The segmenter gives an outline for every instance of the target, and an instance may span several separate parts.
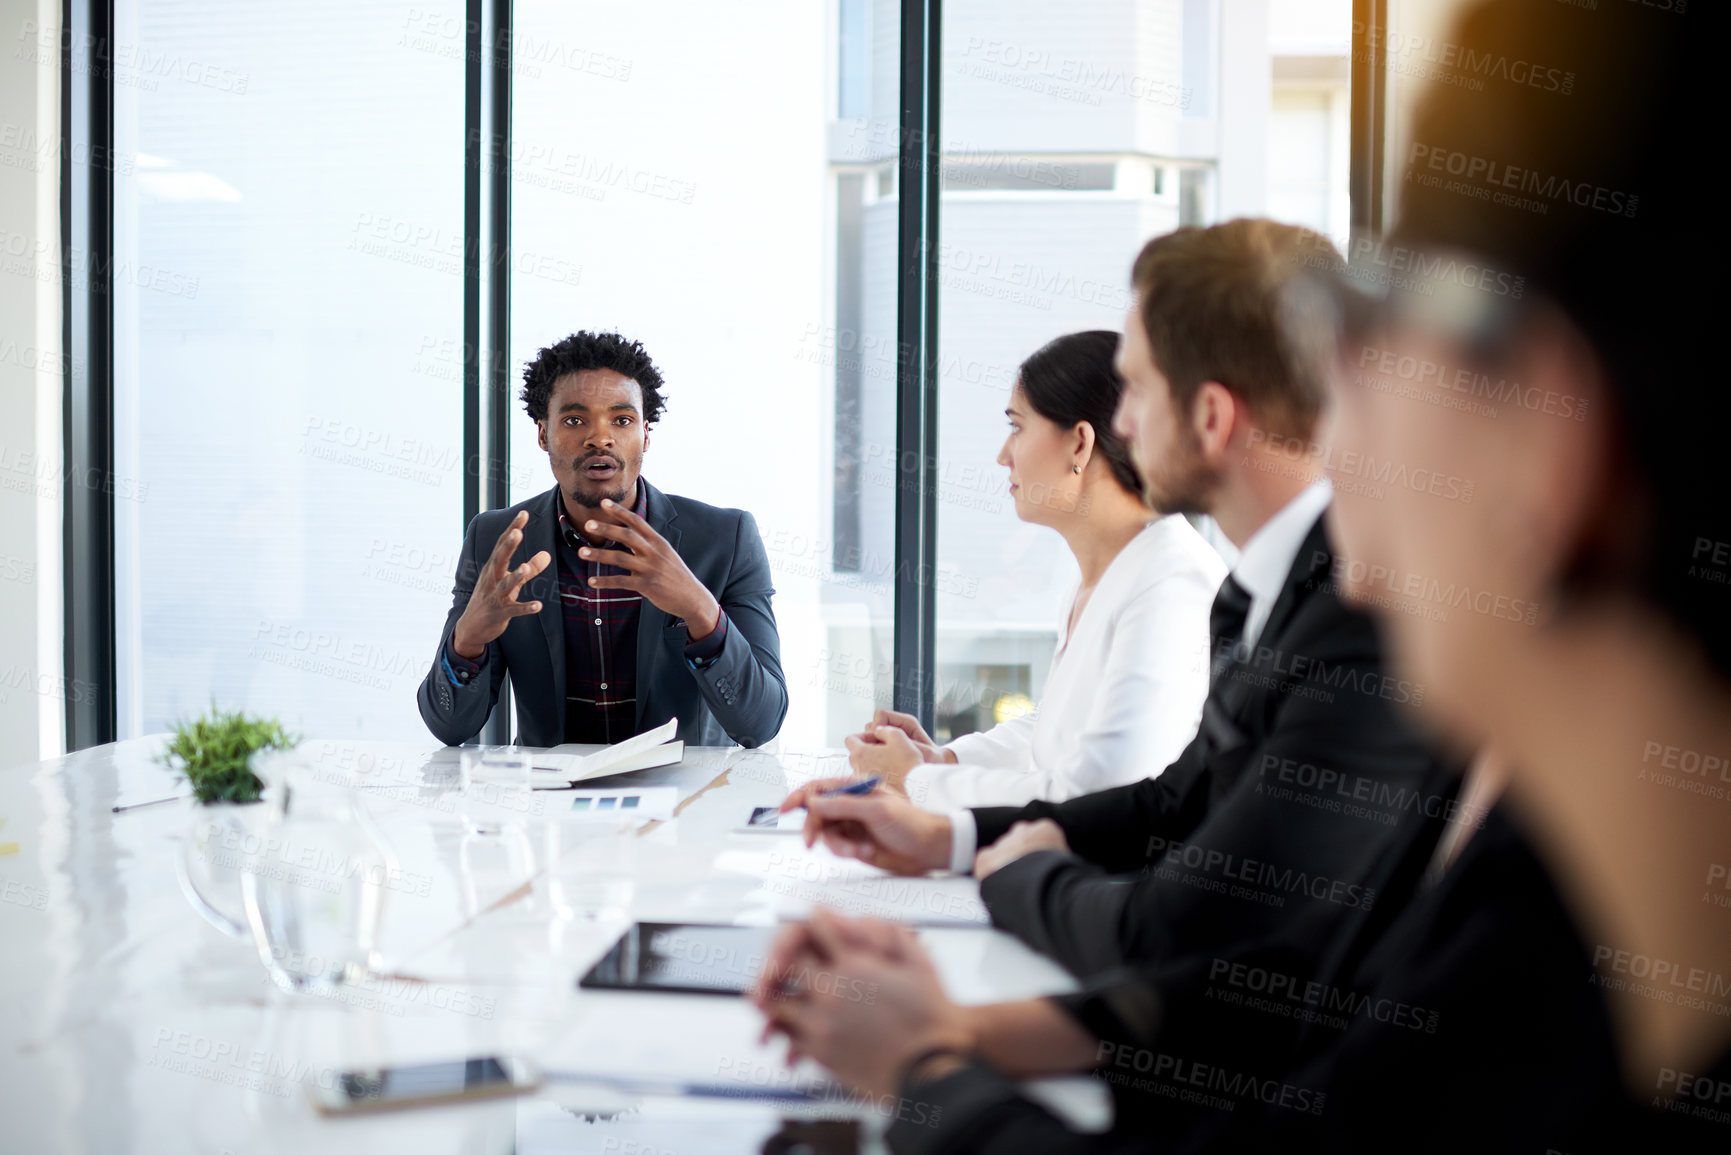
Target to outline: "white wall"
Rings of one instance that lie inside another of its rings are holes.
[[[0,0],[0,38],[20,51],[0,69],[0,769],[58,754],[63,740],[61,592],[61,385],[58,180],[59,166],[59,4],[51,0]]]
[[[1219,220],[1266,213],[1269,110],[1272,102],[1268,7],[1265,0],[1236,0],[1220,9],[1218,192]]]

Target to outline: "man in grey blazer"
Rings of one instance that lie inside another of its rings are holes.
[[[776,736],[788,708],[766,551],[751,514],[661,492],[641,476],[642,460],[663,405],[661,376],[641,344],[611,333],[579,332],[541,351],[525,370],[522,397],[557,481],[553,489],[509,508],[482,512],[469,525],[461,550],[450,609],[431,668],[416,693],[420,712],[435,737],[455,746],[482,730],[509,672],[517,707],[518,743],[542,747],[567,742],[616,742],[677,717],[679,738],[690,744],[759,746]]]

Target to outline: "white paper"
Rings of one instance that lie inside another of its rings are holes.
[[[752,1097],[822,1096],[831,1085],[818,1067],[806,1060],[790,1070],[784,1062],[785,1042],[760,1043],[764,1018],[743,997],[687,996],[639,992],[583,992],[579,995],[579,1017],[537,1060],[547,1078],[589,1081],[644,1091]]]
[[[606,775],[670,764],[682,757],[683,743],[672,739],[677,730],[677,719],[670,720],[646,732],[586,755],[578,755],[544,752],[534,756],[534,765],[552,773],[543,772],[534,775],[537,783],[544,786],[550,781],[574,782]]]
[[[822,850],[795,846],[759,851],[728,849],[716,857],[714,870],[763,878],[762,896],[782,922],[808,918],[814,906],[824,905],[851,916],[866,916],[926,926],[986,926],[991,921],[980,897],[977,880],[970,877],[906,877],[891,875],[878,868]]]

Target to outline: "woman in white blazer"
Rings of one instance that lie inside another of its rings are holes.
[[[1142,483],[1125,444],[1110,428],[1122,385],[1113,365],[1118,335],[1104,330],[1060,336],[1022,364],[1007,410],[1012,428],[996,461],[1007,468],[1018,518],[1057,530],[1076,558],[1080,573],[1037,711],[938,747],[911,715],[880,709],[864,732],[847,738],[851,767],[860,774],[875,774],[925,808],[941,811],[984,805],[1018,805],[1034,799],[1061,800],[1162,773],[1196,732],[1209,679],[1209,618],[1212,602],[1227,570],[1222,558],[1181,515],[1155,517],[1143,502]]]

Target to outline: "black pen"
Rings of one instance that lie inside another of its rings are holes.
[[[188,797],[187,795],[177,795],[144,802],[122,805],[111,806],[111,813],[118,813],[178,800]]]

